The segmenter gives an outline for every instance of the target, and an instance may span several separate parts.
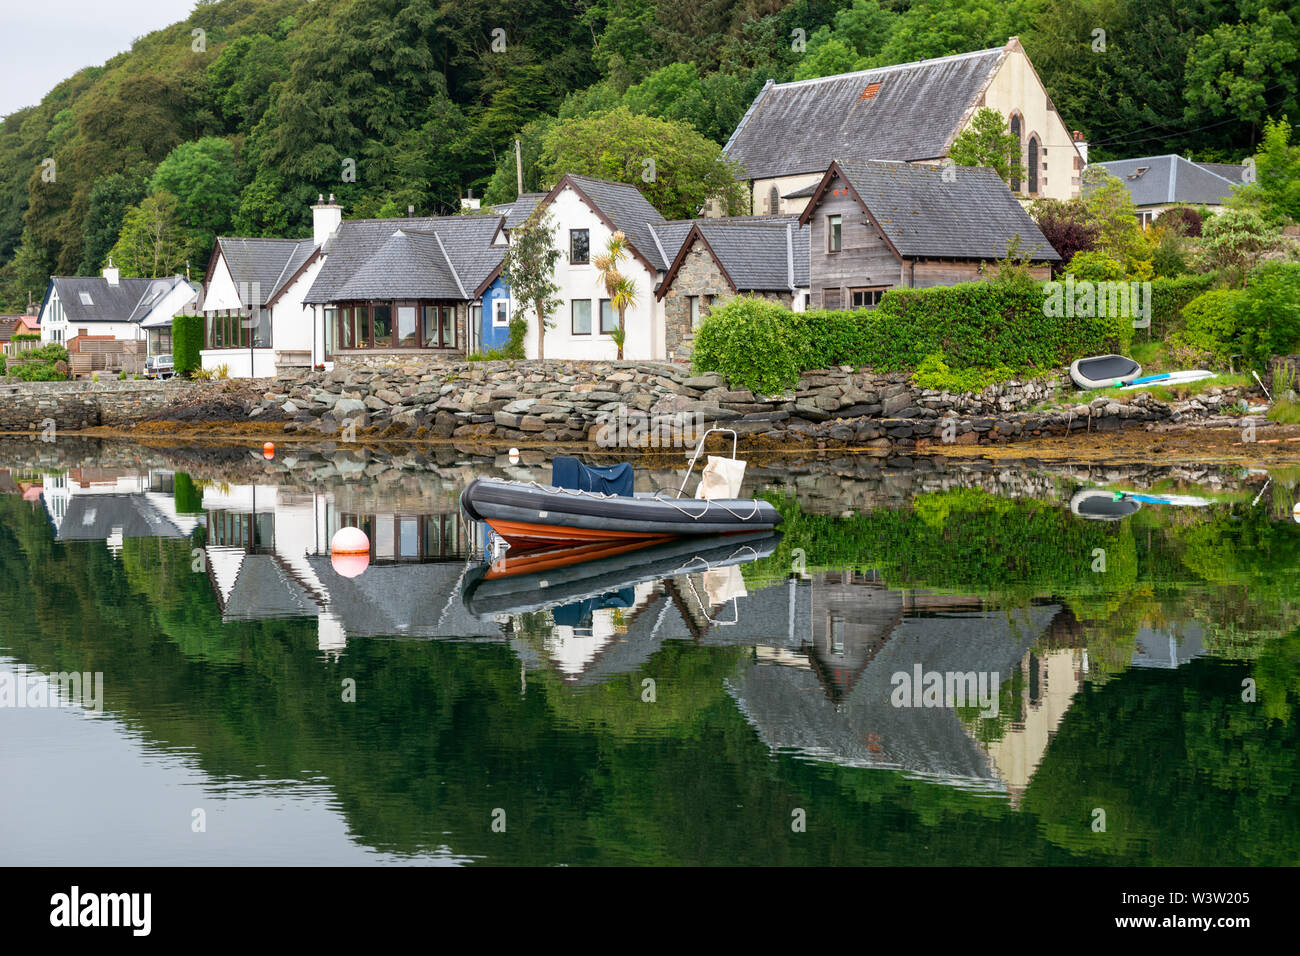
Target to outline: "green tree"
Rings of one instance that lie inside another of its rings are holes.
[[[813,34],[809,41],[809,51],[799,62],[794,71],[794,80],[804,80],[850,72],[865,68],[868,60],[861,56],[846,42],[825,28]]]
[[[210,248],[215,236],[228,227],[238,207],[240,195],[234,149],[229,141],[216,137],[206,137],[195,142],[183,143],[172,150],[158,167],[150,181],[151,192],[167,192],[175,198],[177,214],[182,225],[191,231],[199,248]]]
[[[100,180],[92,190],[83,233],[82,258],[78,271],[81,275],[93,275],[98,272],[118,238],[126,211],[145,198],[147,187],[147,177],[138,171],[131,173],[114,173]]]
[[[510,286],[512,298],[531,305],[537,318],[537,359],[544,359],[544,339],[546,328],[555,326],[548,318],[561,302],[557,297],[559,288],[554,280],[556,264],[562,255],[555,243],[556,225],[548,207],[539,205],[521,226],[510,231],[510,242],[502,265],[502,275]]]
[[[1217,25],[1209,34],[1199,37],[1189,51],[1186,64],[1186,117],[1201,124],[1204,116],[1232,117],[1256,130],[1277,105],[1295,97],[1300,88],[1300,28],[1289,13],[1260,3],[1253,19]]]
[[[1129,276],[1136,278],[1150,278],[1152,246],[1137,218],[1132,196],[1124,183],[1098,166],[1091,166],[1085,172],[1083,178],[1083,197],[1086,225],[1096,231],[1095,247],[1097,251],[1120,262]]]
[[[636,185],[647,199],[668,218],[690,218],[709,200],[718,197],[724,209],[733,214],[747,210],[747,192],[737,179],[736,165],[722,156],[720,148],[684,123],[635,114],[623,107],[602,114],[558,122],[545,134],[540,162],[544,182],[555,182],[568,171]]]
[[[1204,269],[1218,271],[1230,285],[1241,285],[1250,271],[1260,262],[1264,255],[1277,248],[1280,240],[1280,232],[1265,222],[1258,213],[1248,209],[1228,208],[1206,221],[1202,230],[1199,253],[1199,262]]]
[[[123,276],[151,278],[175,274],[183,271],[190,249],[189,238],[180,219],[179,204],[176,198],[166,191],[157,191],[126,213],[120,236],[110,253]]]
[[[712,127],[712,117],[698,69],[694,63],[675,63],[653,72],[640,83],[633,85],[624,93],[623,102],[632,112],[688,123],[703,135],[709,135]]]
[[[948,155],[957,165],[992,168],[1005,181],[1021,178],[1020,143],[1010,130],[1006,119],[999,111],[982,106],[974,115],[969,125],[956,136]]]
[[[1240,186],[1234,191],[1233,204],[1244,208],[1255,209],[1266,222],[1276,225],[1300,221],[1300,144],[1291,145],[1291,126],[1286,115],[1277,120],[1265,120],[1263,142],[1254,157],[1255,182]]]

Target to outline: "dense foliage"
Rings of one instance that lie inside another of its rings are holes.
[[[723,372],[732,382],[762,393],[778,392],[796,384],[800,371],[841,365],[862,365],[879,371],[920,369],[929,387],[975,387],[1016,374],[1056,368],[1081,355],[1109,352],[1121,348],[1132,334],[1128,319],[1047,315],[1044,286],[1034,283],[975,282],[948,287],[888,290],[876,310],[812,311],[797,314],[766,300],[741,296],[714,309],[698,331],[692,359],[697,370]],[[960,371],[977,373],[945,382],[944,376]]]
[[[173,317],[172,326],[172,350],[174,369],[177,375],[187,376],[201,366],[201,353],[204,343],[204,318],[200,315],[179,314]]]
[[[674,213],[691,212],[705,181],[718,176],[717,152],[764,83],[1001,46],[1019,35],[1062,116],[1091,140],[1093,158],[1189,151],[1199,159],[1239,161],[1262,139],[1268,117],[1300,116],[1295,14],[1282,0],[1193,0],[1173,7],[1163,0],[779,0],[646,0],[237,0],[200,0],[186,20],[137,39],[131,50],[67,78],[38,103],[0,122],[0,310],[17,310],[55,274],[93,273],[132,221],[130,274],[190,268],[196,279],[207,264],[212,234],[306,235],[311,201],[321,192],[335,192],[350,216],[454,211],[468,189],[495,202],[515,198],[514,139],[520,139],[525,189],[538,189],[567,161],[632,181]],[[1259,178],[1278,210],[1295,206],[1287,153],[1276,151],[1277,130]],[[636,135],[615,139],[603,154],[581,135],[606,128],[612,110],[636,115]],[[143,217],[131,215],[146,199],[165,191],[177,204],[155,201]],[[151,255],[141,254],[147,224],[160,236]],[[646,180],[645,159],[656,159],[654,177]],[[651,150],[646,143],[651,129],[663,134]]]

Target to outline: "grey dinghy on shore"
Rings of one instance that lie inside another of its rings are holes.
[[[781,514],[769,502],[757,499],[706,499],[669,497],[667,493],[626,495],[611,495],[495,478],[476,478],[463,490],[460,501],[463,509],[469,518],[487,522],[498,535],[510,542],[534,546],[559,543],[586,543],[623,539],[716,535],[740,532],[770,531],[782,522]]]

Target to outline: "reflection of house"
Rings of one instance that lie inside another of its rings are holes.
[[[188,536],[198,524],[195,518],[177,513],[172,492],[172,472],[154,471],[142,474],[112,469],[83,469],[44,477],[42,495],[59,540],[104,540],[116,549],[124,538],[151,537],[182,538]]]
[[[882,588],[861,586],[860,616],[855,613],[852,591],[840,586],[814,597],[814,626],[819,638],[805,662],[778,657],[754,663],[728,687],[762,739],[774,750],[794,750],[807,756],[855,766],[893,769],[983,792],[1008,792],[1013,781],[1006,780],[989,748],[979,743],[964,719],[951,707],[894,706],[895,674],[931,673],[985,674],[991,690],[999,690],[1012,680],[1035,643],[1045,634],[1060,609],[1050,605],[1003,611],[944,610],[917,614],[904,611],[904,595],[880,595]]]
[[[1169,669],[1173,669],[1206,653],[1203,643],[1204,628],[1196,622],[1185,622],[1177,625],[1161,627],[1146,625],[1140,627],[1137,634],[1137,648],[1130,666]]]

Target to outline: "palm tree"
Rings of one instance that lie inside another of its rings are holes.
[[[619,271],[619,263],[627,256],[627,240],[623,231],[615,231],[608,241],[605,253],[594,258],[593,263],[599,274],[611,303],[611,307],[618,311],[619,321],[617,332],[610,335],[617,347],[617,360],[623,360],[623,346],[626,336],[625,315],[626,309],[637,305],[635,283]]]

